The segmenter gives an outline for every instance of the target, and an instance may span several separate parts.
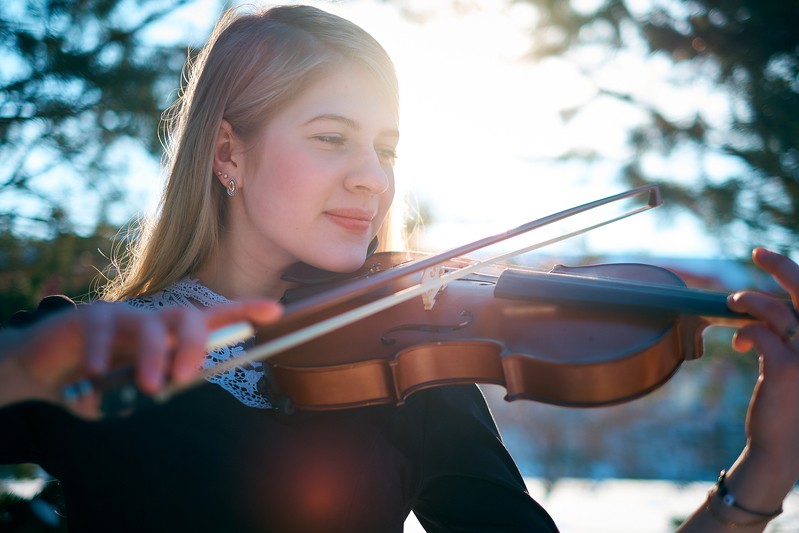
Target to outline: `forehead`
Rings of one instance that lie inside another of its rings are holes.
[[[397,100],[375,74],[362,67],[348,63],[344,63],[319,73],[310,83],[273,118],[277,120],[286,119],[298,121],[308,121],[318,116],[333,115],[344,117],[356,123],[375,128],[396,130],[399,118],[399,112]]]

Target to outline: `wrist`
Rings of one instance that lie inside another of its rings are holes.
[[[782,503],[778,508],[767,510],[753,509],[740,503],[735,496],[726,485],[726,472],[722,470],[716,483],[709,492],[704,507],[713,520],[727,528],[760,531],[772,520],[783,513]]]
[[[781,513],[783,501],[793,487],[796,479],[785,466],[767,455],[759,455],[747,447],[732,467],[721,475],[709,493],[706,506],[711,515],[718,520],[719,516],[725,521],[735,522],[740,527],[764,525]]]

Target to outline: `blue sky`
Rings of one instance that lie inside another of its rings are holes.
[[[397,169],[398,189],[412,207],[419,206],[433,214],[418,245],[431,251],[449,248],[568,207],[620,192],[619,168],[632,156],[625,135],[643,117],[639,111],[617,101],[601,97],[568,122],[563,120],[563,111],[594,98],[599,87],[626,91],[659,104],[668,117],[691,116],[698,108],[720,121],[726,120],[729,101],[691,68],[681,71],[662,58],[646,58],[636,48],[611,54],[599,49],[587,49],[569,61],[555,59],[537,63],[524,58],[530,50],[529,30],[535,13],[522,3],[493,0],[461,2],[458,10],[451,1],[379,2],[375,0],[354,0],[339,2],[310,2],[354,20],[368,30],[386,47],[397,65],[401,86],[401,139]],[[691,216],[670,214],[666,217],[649,213],[580,238],[565,248],[573,253],[637,253],[648,255],[713,257],[723,252]],[[696,154],[684,153],[665,161],[652,157],[643,164],[677,180],[691,180],[699,163],[712,174],[724,175],[735,167],[732,161],[721,158],[697,159]],[[208,33],[213,1],[201,0],[202,9],[186,9],[171,27],[176,31],[183,23],[191,35],[200,40]],[[602,157],[589,163],[558,163],[555,158],[571,149],[597,152]],[[139,193],[153,198],[159,182],[148,183]],[[402,17],[401,6],[422,17]],[[679,88],[669,82],[691,78],[691,82]],[[593,66],[597,74],[588,78],[581,70]],[[747,255],[747,250],[733,250],[732,254]]]
[[[658,104],[669,118],[689,117],[701,108],[711,120],[726,121],[730,102],[690,66],[677,68],[662,58],[647,58],[636,46],[610,54],[604,49],[585,49],[573,57],[534,62],[524,57],[530,52],[530,28],[536,15],[527,5],[506,0],[475,0],[468,2],[407,0],[403,1],[351,0],[336,2],[308,2],[343,15],[368,29],[387,49],[397,65],[401,86],[401,140],[397,165],[398,191],[413,209],[418,207],[432,215],[416,246],[432,251],[453,247],[569,207],[620,192],[619,170],[632,155],[626,136],[630,128],[643,119],[639,110],[608,98],[596,98],[599,88],[622,90]],[[665,217],[653,211],[574,240],[564,247],[564,254],[630,254],[701,257],[747,255],[748,250],[723,250],[691,216],[671,213]],[[162,182],[158,164],[132,145],[118,155],[131,165],[126,181],[130,199],[111,213],[122,223],[127,217],[153,210]],[[152,30],[148,36],[153,44],[186,41],[202,44],[219,12],[217,0],[197,0]],[[711,175],[723,176],[736,168],[732,160],[685,152],[666,160],[651,156],[641,163],[646,167],[676,180],[691,180],[700,166]],[[558,162],[557,157],[570,150],[598,153],[592,162]],[[75,213],[95,213],[77,190],[71,191]],[[591,101],[584,111],[564,121],[568,110]],[[63,175],[52,179],[52,186],[63,187]],[[403,10],[412,11],[417,17],[404,17]],[[164,93],[165,106],[172,95]]]

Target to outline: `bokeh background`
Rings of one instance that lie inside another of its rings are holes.
[[[396,62],[401,84],[401,139],[397,169],[398,190],[405,203],[410,246],[421,251],[441,251],[571,206],[645,184],[661,185],[665,206],[517,259],[536,268],[632,260],[664,266],[680,274],[689,286],[727,291],[749,287],[777,291],[750,266],[750,248],[760,244],[798,257],[799,194],[799,9],[781,0],[347,0],[335,2],[309,2],[356,21],[382,42]],[[160,117],[180,89],[182,65],[203,44],[220,12],[234,4],[217,0],[4,0],[0,12],[0,321],[20,309],[31,309],[46,294],[62,293],[89,302],[104,276],[112,276],[116,251],[135,235],[130,224],[155,212],[162,183]],[[572,510],[599,498],[589,488],[624,479],[702,488],[733,460],[744,441],[743,418],[757,367],[753,358],[730,354],[728,330],[710,330],[703,359],[690,362],[661,390],[634,403],[597,409],[569,409],[526,402],[504,403],[501,389],[484,388],[509,448],[539,495],[546,499],[577,478],[590,487],[573,493]],[[32,464],[3,468],[5,492],[0,495],[0,527],[15,531],[60,531],[58,489]],[[655,512],[647,529],[640,521],[628,531],[666,531],[685,516],[662,503],[675,497],[650,486]],[[799,530],[796,511],[789,508],[772,531]],[[590,518],[563,531],[618,531]],[[618,501],[631,496],[607,490]]]

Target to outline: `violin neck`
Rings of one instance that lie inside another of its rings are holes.
[[[508,269],[501,274],[494,292],[495,297],[538,302],[560,306],[569,306],[581,309],[600,309],[610,312],[640,313],[671,317],[686,316],[702,317],[710,324],[737,327],[754,320],[750,315],[733,311],[727,307],[727,293],[690,288],[680,285],[671,285],[604,278],[591,278],[575,275],[555,273],[538,273]]]

